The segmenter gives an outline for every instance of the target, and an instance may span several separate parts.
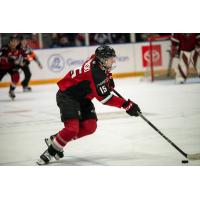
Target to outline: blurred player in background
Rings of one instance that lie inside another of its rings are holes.
[[[15,99],[15,95],[14,91],[19,80],[19,71],[18,73],[19,68],[19,64],[21,60],[20,52],[17,46],[19,42],[18,38],[16,36],[12,36],[9,41],[8,45],[3,46],[0,50],[0,82],[2,79],[7,73],[10,74],[11,78],[11,82],[9,91],[9,95],[13,101],[14,97]]]
[[[64,147],[72,140],[78,139],[88,135],[94,133],[97,127],[97,118],[94,106],[91,100],[95,98],[103,104],[120,108],[124,108],[129,115],[134,116],[138,116],[138,112],[140,112],[140,109],[138,105],[130,100],[126,100],[116,96],[111,93],[111,92],[115,86],[112,76],[111,70],[115,67],[116,59],[116,55],[114,49],[109,46],[101,46],[96,49],[95,54],[90,57],[81,67],[73,69],[62,79],[57,83],[59,88],[56,98],[58,106],[60,110],[61,120],[64,124],[64,128],[56,134],[45,140],[49,148],[42,154],[37,162],[40,165],[46,164],[50,162],[54,156],[55,160],[64,157],[63,151]]]
[[[20,45],[19,43],[18,48],[21,52],[21,54],[23,58],[20,64],[20,67],[24,73],[24,80],[21,82],[23,89],[24,92],[29,92],[31,91],[31,87],[27,86],[29,85],[30,78],[31,80],[31,74],[32,76],[30,69],[29,64],[30,66],[30,62],[34,60],[38,65],[41,70],[43,68],[35,53],[33,51],[28,45],[28,41],[26,37],[24,36],[22,36],[20,41]]]
[[[178,59],[177,66],[175,66],[176,80],[177,83],[185,83],[188,75],[189,66],[192,65],[195,69],[199,77],[200,75],[200,34],[192,33],[176,33],[172,35],[171,39],[172,43],[171,54],[172,58],[176,58]]]

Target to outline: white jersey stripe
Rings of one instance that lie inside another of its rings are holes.
[[[101,101],[99,101],[103,104],[104,104],[110,100],[113,96],[113,94],[109,94],[108,96]]]
[[[61,142],[65,144],[66,146],[67,142],[68,141],[65,141],[59,134],[57,136]]]

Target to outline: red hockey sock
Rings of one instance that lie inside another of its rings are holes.
[[[77,137],[79,130],[79,120],[77,119],[72,119],[68,120],[64,122],[65,128],[64,128],[58,133],[54,139],[53,144],[54,142],[54,147],[58,150],[62,150],[65,145],[70,141],[73,139],[75,139]]]
[[[90,134],[94,133],[97,127],[97,124],[96,119],[90,119],[80,122],[80,128],[77,138],[80,138]]]
[[[19,81],[19,77],[20,79],[19,74],[19,72],[18,71],[16,72],[11,75],[11,78],[12,82],[16,85]]]

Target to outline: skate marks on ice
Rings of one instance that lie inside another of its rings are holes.
[[[58,118],[57,120],[51,119],[44,119],[36,120],[38,119],[33,120],[29,119],[28,121],[15,121],[13,124],[13,121],[4,123],[2,125],[0,122],[0,128],[7,128],[23,126],[24,126],[25,123],[27,127],[29,125],[33,126],[37,126],[45,123],[46,124],[60,124],[60,119]],[[122,111],[118,111],[118,112],[97,113],[97,116],[99,120],[105,120],[125,118],[130,118],[130,117],[126,112]],[[4,116],[5,114],[11,116],[17,114],[19,117],[21,114],[30,113],[33,111],[31,110],[16,110],[12,109],[14,110],[8,111],[0,112],[0,117],[1,115]],[[156,116],[160,114],[152,113],[144,113],[145,116]],[[48,116],[53,115],[51,116],[55,116],[55,114],[45,112],[41,112],[44,114],[48,114]]]
[[[46,165],[40,165],[43,166],[103,166],[110,165],[105,163],[104,164],[103,160],[118,159],[116,158],[106,158],[106,156],[102,156],[104,155],[100,156],[94,156],[86,157],[70,156],[66,156],[63,158],[59,160],[55,160],[55,159],[48,164]],[[37,166],[39,165],[35,162],[39,159],[37,158],[33,159],[35,160],[27,160],[11,162],[0,163],[0,166]],[[124,156],[123,159],[128,160],[131,158],[129,157],[125,158]]]
[[[2,99],[0,99],[0,102],[4,103],[17,102],[24,102],[31,101],[35,101],[38,99],[32,98],[28,98],[30,97],[24,98],[20,98],[17,96],[14,100],[14,101],[9,98],[11,97],[6,97]]]
[[[109,119],[107,120],[113,119],[117,119],[124,118],[122,119],[127,118],[132,118],[124,111],[116,111],[118,112],[113,112],[101,113],[97,113],[97,116],[99,120],[105,120]],[[146,116],[150,116],[157,115],[156,113],[142,113]]]
[[[99,120],[99,128],[97,134],[89,137],[89,141],[85,140],[80,140],[80,146],[66,149],[64,158],[49,165],[50,166],[81,166],[94,165],[102,166],[131,165],[135,166],[164,165],[182,165],[181,161],[183,158],[152,129],[142,119],[129,117],[125,111],[121,110],[112,111],[106,107],[100,107],[98,103],[95,109],[101,113],[97,113]],[[7,88],[1,92],[1,100],[8,99],[8,102],[0,102],[0,144],[1,150],[0,165],[9,166],[17,166],[21,165],[32,166],[37,166],[36,162],[44,149],[43,139],[58,129],[62,126],[59,116],[59,112],[55,104],[55,94],[57,90],[54,86],[49,85],[47,86],[34,86],[34,91],[38,90],[38,94],[29,93],[23,95],[21,94],[17,95],[16,101],[11,102],[7,94]],[[119,91],[126,91],[128,97],[132,98],[147,112],[143,114],[165,134],[188,153],[197,153],[200,151],[199,146],[199,130],[200,126],[199,121],[200,118],[199,95],[200,84],[195,84],[175,85],[174,82],[155,82],[155,84],[142,83],[135,85],[131,79],[118,80]],[[200,166],[200,161],[191,161],[186,165],[196,165]],[[30,112],[23,112],[13,113],[22,110],[33,110]],[[20,98],[27,99],[27,101],[18,101]],[[17,151],[19,157],[14,156]],[[29,99],[34,97],[35,101]],[[98,145],[103,146],[103,148],[99,148]]]
[[[183,84],[177,83],[176,82],[174,79],[168,79],[164,81],[155,81],[154,84],[159,85],[167,85],[178,86],[183,87],[181,86],[186,86],[192,84],[200,84],[200,78],[198,77],[189,77],[188,79],[187,77],[186,83]]]
[[[60,122],[61,121],[57,121],[49,119],[50,120],[39,120],[41,121],[36,120],[22,121],[17,121],[13,123],[9,123],[9,122],[2,124],[0,122],[0,129],[2,128],[6,129],[4,128],[11,128],[20,127],[24,127],[24,124],[26,124],[26,126],[39,126],[45,124],[43,123],[47,124],[51,124],[55,123],[59,124]]]
[[[66,156],[63,158],[59,160],[54,160],[50,163],[46,165],[39,166],[36,162],[38,158],[36,158],[33,160],[30,159],[12,162],[10,162],[0,163],[0,166],[36,166],[40,167],[47,166],[183,166],[182,162],[180,161],[184,158],[182,157],[177,157],[177,155],[164,155],[147,153],[139,152],[126,152],[128,153],[120,154],[119,153],[113,154],[105,155],[105,153],[82,157],[83,156]],[[186,166],[199,166],[199,161],[190,161],[187,165],[183,165]]]

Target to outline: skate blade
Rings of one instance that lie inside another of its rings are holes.
[[[47,165],[47,163],[46,163],[41,159],[39,159],[39,160],[35,162],[39,165]]]

